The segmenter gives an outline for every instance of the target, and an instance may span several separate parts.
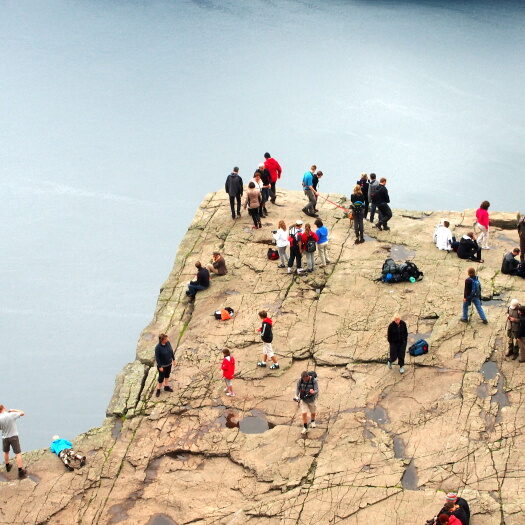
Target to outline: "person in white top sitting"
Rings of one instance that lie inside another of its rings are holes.
[[[452,233],[449,227],[450,223],[445,220],[439,225],[437,227],[434,234],[434,241],[438,249],[442,250],[451,251],[452,247],[453,238]]]

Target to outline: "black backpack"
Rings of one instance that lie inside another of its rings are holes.
[[[416,281],[421,279],[424,274],[418,268],[416,264],[410,261],[406,261],[401,267],[401,273],[402,281],[409,281],[413,277]]]
[[[308,382],[303,382],[301,377],[300,391],[299,394],[300,399],[304,399],[306,400],[312,397],[312,394],[309,393],[309,389],[314,387],[313,386],[313,382],[317,377],[317,373],[314,371],[309,371],[308,374],[310,378]]]
[[[306,243],[306,252],[311,253],[315,252],[316,250],[316,246],[317,244],[314,238],[310,236],[307,240]]]
[[[300,248],[302,241],[302,233],[298,232],[295,226],[294,226],[289,229],[289,236],[291,239],[291,247]]]
[[[392,258],[387,258],[384,263],[382,267],[382,274],[379,280],[391,283],[400,282],[401,278],[401,274],[400,267]]]

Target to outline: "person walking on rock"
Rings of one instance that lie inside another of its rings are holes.
[[[399,370],[402,375],[405,371],[404,364],[406,349],[408,338],[408,332],[406,323],[401,318],[398,313],[393,317],[393,321],[389,324],[387,332],[387,338],[389,345],[389,358],[387,362],[388,369],[391,369],[393,364],[398,361],[400,368]]]
[[[480,232],[478,236],[478,242],[482,249],[490,249],[488,244],[489,236],[489,226],[490,220],[488,210],[490,206],[490,201],[483,201],[480,206],[476,212],[476,225]]]
[[[232,219],[240,218],[241,214],[241,200],[243,192],[243,183],[242,178],[238,175],[239,169],[238,167],[234,167],[232,172],[227,178],[225,184],[225,190],[229,197]]]
[[[287,231],[285,222],[282,219],[278,224],[278,229],[273,232],[273,237],[275,240],[279,256],[280,263],[277,268],[285,268],[288,262],[288,258],[286,250],[290,244]]]
[[[519,363],[525,362],[525,306],[519,306],[518,309],[518,321],[519,319],[518,334],[519,358]]]
[[[24,478],[28,472],[23,467],[23,462],[16,420],[17,419],[25,415],[22,410],[14,409],[6,409],[5,405],[0,404],[0,430],[2,434],[5,467],[7,472],[10,472],[12,466],[9,460],[9,453],[11,448],[14,452],[18,469],[18,478]]]
[[[270,367],[270,369],[279,369],[279,365],[277,359],[274,354],[272,344],[273,338],[272,323],[273,325],[272,319],[268,317],[267,311],[263,310],[258,313],[258,315],[262,322],[261,327],[257,330],[260,332],[263,343],[263,349],[261,359],[257,364],[258,367],[267,367],[267,360],[270,359],[273,363]]]
[[[297,220],[294,226],[291,227],[289,231],[290,255],[288,262],[288,273],[292,273],[292,269],[295,261],[296,265],[298,274],[302,269],[302,240],[303,228],[302,230],[303,221]]]
[[[378,189],[379,183],[376,177],[376,173],[370,173],[370,179],[368,189],[368,200],[370,204],[370,212],[369,221],[373,224],[376,210],[376,205],[374,201],[373,196]]]
[[[227,274],[227,269],[224,257],[218,252],[213,252],[212,256],[212,260],[211,264],[207,266],[208,271],[212,274],[219,276],[223,276]]]
[[[522,263],[525,262],[525,215],[523,215],[519,221],[517,226],[520,242],[520,260]]]
[[[164,386],[164,391],[173,392],[172,388],[169,384],[169,379],[175,359],[174,353],[169,338],[166,334],[163,333],[159,335],[159,342],[155,348],[155,360],[158,371],[158,379],[156,393],[156,397],[160,397],[161,387]]]
[[[262,200],[261,193],[259,189],[256,186],[255,182],[251,181],[249,183],[244,204],[244,209],[248,208],[248,212],[252,218],[254,224],[253,229],[258,229],[262,227],[259,212]]]
[[[207,268],[203,268],[199,260],[194,264],[197,269],[196,280],[192,281],[188,284],[188,290],[186,291],[186,295],[191,298],[195,297],[198,291],[204,290],[208,288],[210,283],[210,276],[209,272]]]
[[[483,263],[484,262],[481,256],[482,251],[477,242],[475,236],[473,232],[470,232],[464,235],[463,235],[459,242],[457,253],[457,256],[461,259],[471,260],[470,261]]]
[[[276,184],[277,180],[281,178],[282,173],[282,169],[280,165],[277,160],[271,157],[270,153],[266,152],[264,155],[265,160],[264,165],[266,169],[270,175],[270,187],[271,185],[270,194],[270,200],[274,205],[276,201]]]
[[[331,263],[328,252],[329,237],[329,233],[328,228],[324,225],[322,220],[318,218],[314,223],[317,228],[316,230],[316,234],[318,238],[317,245],[320,262],[320,267],[325,267],[326,265]]]
[[[319,393],[319,389],[317,379],[317,374],[313,372],[302,371],[301,377],[297,383],[295,400],[298,401],[302,415],[303,428],[301,433],[304,435],[308,433],[308,414],[310,414],[310,428],[316,428],[316,401]]]
[[[520,253],[520,249],[515,247],[512,251],[507,253],[504,257],[502,263],[501,269],[501,273],[507,275],[517,275],[518,272],[519,262],[516,258]]]
[[[65,439],[61,439],[58,435],[52,436],[52,441],[49,449],[60,458],[68,471],[73,471],[77,464],[79,469],[84,466],[86,462],[86,457],[73,450],[73,446],[71,442]]]
[[[265,202],[263,192],[264,187],[264,183],[262,179],[262,173],[260,167],[254,172],[254,176],[250,181],[251,184],[253,182],[260,193],[260,197],[259,208],[258,212],[261,219],[265,216],[264,211]]]
[[[321,179],[324,175],[322,171],[318,170],[313,174],[312,181],[312,186],[315,192],[317,192],[318,185]],[[314,210],[315,213],[318,213],[317,205],[318,197],[317,199],[318,194],[319,193],[317,193],[316,200],[316,204]]]
[[[317,167],[314,165],[312,165],[309,171],[305,172],[303,176],[302,184],[303,188],[305,194],[308,199],[308,204],[301,210],[307,215],[313,217],[317,216],[315,212],[317,202],[318,192],[314,189],[313,184],[313,176],[316,171]]]
[[[364,219],[366,220],[369,210],[369,184],[370,186],[367,173],[362,173],[360,179],[355,183],[360,186],[364,199],[365,204],[364,213]]]
[[[505,357],[512,357],[513,360],[517,359],[519,352],[518,336],[520,323],[519,312],[520,302],[516,299],[512,299],[508,308],[506,326],[508,341],[508,350]]]
[[[264,163],[261,163],[256,171],[259,175],[262,185],[260,189],[261,191],[261,204],[260,213],[262,217],[266,217],[268,214],[266,207],[266,203],[270,198],[271,186],[270,177],[270,173],[265,167]]]
[[[233,381],[235,373],[235,360],[228,349],[223,349],[223,360],[221,366],[222,371],[224,380],[226,385],[225,390],[227,396],[235,396],[235,393],[233,391]]]
[[[315,253],[317,246],[318,237],[316,233],[312,231],[309,223],[305,224],[304,232],[302,235],[302,249],[306,255],[307,267],[307,272],[313,272],[315,268],[315,264],[314,259]]]
[[[362,188],[359,184],[354,187],[354,190],[351,197],[355,236],[355,244],[359,244],[365,242],[364,237],[364,221],[365,215],[366,203],[364,195],[362,191]]]
[[[390,201],[388,191],[386,187],[387,179],[385,178],[381,178],[378,187],[374,190],[373,195],[373,201],[376,205],[379,215],[378,224],[377,222],[376,227],[380,230],[389,230],[388,223],[392,216],[392,212],[389,206]]]
[[[463,310],[463,314],[460,320],[462,322],[467,323],[469,319],[468,315],[471,304],[473,303],[484,325],[488,323],[481,304],[481,284],[476,274],[476,270],[473,268],[468,268],[468,276],[465,282],[464,289]]]

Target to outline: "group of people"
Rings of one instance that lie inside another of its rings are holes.
[[[465,499],[460,497],[455,493],[452,492],[447,494],[442,508],[437,515],[426,522],[426,525],[469,525],[470,519],[470,509],[468,503]]]
[[[227,268],[225,260],[221,253],[217,251],[213,252],[211,261],[205,268],[200,261],[195,262],[195,266],[197,271],[195,279],[188,283],[188,288],[186,291],[186,295],[192,299],[196,296],[197,292],[207,289],[210,285],[210,279],[211,275],[223,276],[227,274]]]

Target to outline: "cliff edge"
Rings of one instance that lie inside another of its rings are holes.
[[[252,231],[249,216],[233,222],[224,193],[207,194],[181,244],[171,273],[161,290],[153,320],[140,336],[136,358],[119,374],[104,424],[76,438],[75,447],[87,455],[88,465],[75,473],[66,472],[57,457],[42,449],[25,455],[30,477],[21,481],[3,473],[0,478],[0,523],[5,524],[266,524],[292,523],[331,524],[423,523],[440,509],[445,491],[459,491],[472,507],[471,525],[522,524],[525,510],[524,407],[525,365],[506,359],[506,305],[514,296],[525,303],[525,280],[499,274],[502,255],[518,243],[515,229],[499,229],[515,224],[515,214],[494,214],[498,226],[492,230],[492,250],[484,253],[485,264],[475,264],[437,250],[431,241],[434,227],[441,217],[447,217],[458,237],[471,229],[473,212],[394,212],[390,232],[379,232],[367,223],[366,243],[354,246],[354,234],[342,211],[320,199],[320,215],[331,231],[330,254],[333,263],[305,276],[289,275],[265,256],[279,218],[290,224],[298,218],[305,199],[301,192],[281,192],[261,230]],[[407,359],[406,374],[386,369],[386,328],[396,311],[406,320],[413,339],[423,335],[431,344],[429,355]],[[301,371],[316,369],[320,387],[317,428],[302,436],[297,404],[291,400]],[[158,333],[166,331],[177,348],[178,365],[171,376],[174,392],[152,397],[156,379],[153,352]],[[478,267],[489,324],[484,326],[475,315],[468,325],[459,322],[466,269],[473,264]],[[190,303],[184,293],[197,259],[207,263],[213,250],[222,251],[230,273],[212,279],[212,286]],[[389,285],[375,281],[388,254],[397,260],[412,259],[426,275],[421,282]],[[257,333],[259,309],[267,309],[274,320],[274,348],[280,359],[280,371],[256,368],[262,344]],[[225,397],[219,367],[224,347],[231,349],[237,361],[236,398]],[[213,312],[223,306],[231,306],[237,315],[227,322],[215,321]],[[329,200],[345,203],[343,196],[328,195]]]

